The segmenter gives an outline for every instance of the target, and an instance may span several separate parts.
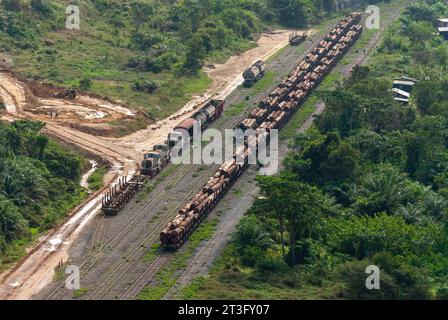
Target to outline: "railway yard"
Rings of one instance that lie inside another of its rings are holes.
[[[142,179],[138,191],[126,198],[126,204],[116,215],[108,216],[97,214],[79,222],[82,226],[71,239],[65,256],[54,270],[53,280],[44,285],[30,285],[27,290],[17,293],[0,290],[6,298],[23,297],[48,300],[83,299],[91,300],[112,299],[128,300],[135,299],[177,299],[182,291],[197,275],[205,274],[223,249],[240,219],[250,207],[258,191],[255,181],[257,167],[251,165],[241,169],[237,179],[227,185],[211,208],[204,213],[195,212],[199,223],[195,232],[193,227],[180,236],[182,240],[172,244],[185,243],[174,250],[164,250],[160,243],[160,232],[178,216],[178,212],[200,192],[209,179],[223,168],[219,165],[179,165],[169,164],[153,179]],[[351,46],[355,44],[362,32],[361,22],[355,14],[349,20],[348,26],[335,33],[333,27],[342,20],[337,18],[308,33],[307,39],[298,46],[286,46],[266,61],[266,72],[272,76],[267,84],[261,80],[251,88],[239,86],[226,97],[223,115],[209,126],[219,130],[232,129],[248,118],[251,110],[262,103],[269,105],[268,96],[279,88],[288,88],[278,102],[272,102],[276,107],[281,100],[291,104],[289,111],[284,113],[282,123],[274,123],[272,128],[281,129],[289,119],[294,123],[294,111],[299,113],[306,98],[330,71],[340,77],[348,76],[353,66],[365,64],[380,39],[380,33],[367,36],[362,48],[354,47],[348,51]],[[116,167],[106,176],[109,182],[117,181],[118,176],[130,178],[136,173],[144,151],[140,145],[137,153],[126,143],[127,137],[116,140],[109,138],[98,138],[97,144],[89,135],[87,144],[82,138],[89,133],[81,133],[58,123],[49,123],[45,129],[49,134],[82,147],[94,154],[104,154],[104,158]],[[66,289],[64,269],[71,264],[80,267],[81,289],[74,291]],[[302,133],[312,126],[314,117],[325,111],[325,105],[319,101],[295,130]],[[385,28],[397,19],[404,6],[397,5],[383,15],[381,28]],[[102,190],[91,197],[91,212],[104,204],[103,193],[107,190]],[[118,117],[133,117],[132,111],[120,109],[112,104],[108,108],[115,108],[109,113]],[[286,139],[280,141],[279,149],[280,161],[287,155],[288,143]],[[303,66],[314,58],[309,52],[315,52],[317,61],[308,66]],[[284,80],[293,72],[295,79],[285,84]],[[199,234],[193,241],[187,238],[195,233]],[[339,50],[332,50],[341,43],[345,45]],[[321,67],[321,73],[314,73],[316,67]],[[9,109],[11,115],[15,115],[16,110]],[[347,63],[336,63],[343,58]],[[342,40],[350,31],[349,38]],[[330,41],[332,35],[338,35]]]

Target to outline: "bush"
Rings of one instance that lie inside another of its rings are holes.
[[[144,66],[145,70],[151,72],[155,73],[159,73],[165,70],[169,70],[172,69],[172,66],[177,63],[179,59],[177,55],[173,52],[169,51],[171,52],[165,52],[161,54],[157,57],[149,57],[145,59]]]
[[[135,91],[139,91],[143,92],[152,93],[156,90],[157,90],[159,86],[158,82],[154,80],[140,79],[134,81],[133,88]]]
[[[7,11],[13,11],[17,12],[22,10],[23,8],[23,1],[21,0],[3,0],[3,5]]]
[[[80,80],[79,85],[79,89],[86,91],[90,89],[92,85],[92,82],[90,78],[84,78]]]
[[[392,277],[383,271],[380,274],[380,290],[371,290],[367,289],[366,284],[367,274],[365,273],[367,266],[371,265],[371,263],[367,261],[363,260],[361,261],[352,261],[341,265],[340,264],[335,273],[337,278],[341,280],[344,284],[344,287],[340,293],[343,298],[361,300],[384,299],[395,299],[399,298],[400,292],[400,288]]]
[[[51,8],[46,0],[31,0],[31,8],[36,12],[44,16],[47,16],[51,14],[52,12]]]
[[[265,272],[270,273],[277,273],[286,272],[288,269],[288,265],[281,259],[277,259],[273,257],[269,256],[259,256],[256,262],[256,266],[257,270],[263,273]]]

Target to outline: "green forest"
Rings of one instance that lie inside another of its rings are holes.
[[[312,130],[296,136],[290,144],[292,151],[285,161],[285,170],[275,177],[257,177],[261,195],[239,225],[231,243],[212,270],[210,276],[200,278],[184,292],[185,298],[227,298],[316,299],[448,299],[448,56],[448,43],[435,34],[432,22],[438,16],[448,15],[448,5],[442,1],[422,1],[409,5],[398,21],[386,31],[380,46],[366,67],[355,67],[350,77],[337,85],[334,90],[319,92],[327,107],[324,114],[318,117]],[[411,103],[405,106],[394,100],[391,91],[391,80],[403,74],[419,80],[412,92]],[[366,290],[366,267],[370,265],[377,265],[381,271],[381,290]]]
[[[14,58],[14,70],[23,76],[65,87],[75,87],[121,101],[126,104],[145,110],[150,117],[157,119],[167,117],[186,103],[190,95],[200,93],[210,85],[210,79],[199,69],[207,62],[223,62],[230,56],[254,47],[257,33],[278,27],[301,28],[320,22],[324,18],[335,14],[335,0],[209,0],[164,1],[154,0],[102,0],[72,1],[80,10],[80,31],[65,29],[67,1],[33,0],[4,0],[0,6],[0,40],[2,51]]]
[[[0,123],[0,271],[24,253],[27,245],[66,216],[68,212],[85,198],[85,193],[79,185],[80,176],[86,160],[40,133],[44,123],[21,120],[10,124]]]

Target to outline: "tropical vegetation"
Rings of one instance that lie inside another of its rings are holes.
[[[448,299],[448,78],[447,67],[448,43],[435,33],[433,19],[448,12],[448,5],[442,1],[420,1],[409,5],[398,22],[387,31],[380,46],[368,66],[355,67],[350,77],[331,90],[320,92],[327,108],[324,114],[316,119],[315,127],[305,133],[297,135],[290,144],[292,151],[285,161],[285,170],[277,176],[257,178],[261,193],[249,212],[241,221],[231,243],[208,277],[199,279],[183,293],[188,298],[306,298],[385,299]],[[410,76],[418,80],[412,92],[410,105],[395,102],[391,90],[393,77]],[[380,268],[381,290],[369,290],[366,286],[366,268],[372,264]]]
[[[232,55],[240,53],[255,46],[256,34],[277,27],[302,28],[318,22],[335,13],[335,0],[196,0],[174,1],[148,0],[106,0],[70,1],[72,5],[80,6],[80,30],[66,30],[67,1],[33,0],[4,0],[0,5],[0,38],[3,53],[13,58],[14,68],[20,75],[60,86],[75,87],[111,98],[144,110],[153,118],[167,117],[186,103],[192,94],[202,93],[210,84],[210,80],[200,69],[208,61],[222,62]]]
[[[86,197],[79,183],[81,172],[85,164],[85,160],[75,153],[40,133],[44,123],[21,120],[8,124],[0,123],[0,269],[4,268],[7,264],[24,253],[26,246],[39,235],[50,228],[67,215],[70,210]]]

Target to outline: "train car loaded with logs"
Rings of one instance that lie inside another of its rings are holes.
[[[294,71],[265,99],[261,101],[259,107],[254,108],[247,119],[242,120],[237,127],[255,129],[257,143],[261,137],[268,141],[272,129],[281,129],[298,109],[315,88],[331,70],[348,50],[357,40],[362,32],[362,26],[356,24],[361,20],[361,13],[353,12],[335,26],[325,39],[300,62]],[[247,142],[244,147],[236,150],[233,160],[225,162],[199,191],[183,208],[179,210],[175,218],[167,224],[160,234],[161,245],[166,249],[175,249],[182,245],[217,204],[247,167],[248,159],[253,151]],[[243,157],[244,161],[236,161]]]

